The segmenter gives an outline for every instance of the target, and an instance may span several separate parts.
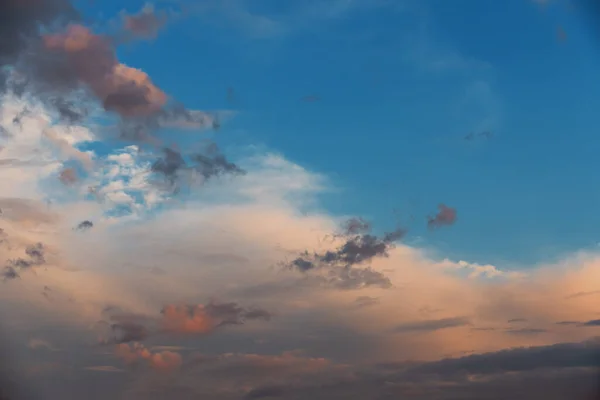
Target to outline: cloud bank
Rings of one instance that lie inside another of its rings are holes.
[[[403,243],[406,232],[402,226],[380,234],[363,218],[328,214],[319,207],[318,196],[333,183],[325,176],[288,161],[283,155],[249,149],[246,156],[231,161],[214,142],[195,152],[153,141],[153,132],[176,126],[197,129],[211,127],[216,117],[178,105],[141,70],[118,62],[113,40],[80,24],[76,13],[67,1],[36,0],[34,8],[17,1],[3,2],[0,15],[0,49],[3,78],[0,102],[0,263],[3,273],[0,308],[3,324],[1,383],[13,398],[216,399],[395,399],[403,396],[418,399],[582,398],[596,392],[599,350],[597,305],[600,259],[593,253],[574,254],[555,264],[537,266],[524,272],[460,260],[436,259],[429,251]],[[125,17],[125,28],[137,37],[152,38],[162,25],[159,12],[146,7],[140,14]],[[452,229],[458,211],[443,204],[427,223],[432,228]],[[93,120],[95,115],[115,117],[123,143],[110,140],[108,127]],[[75,108],[77,98],[85,99],[87,110]],[[38,31],[38,23],[47,24],[53,31]]]

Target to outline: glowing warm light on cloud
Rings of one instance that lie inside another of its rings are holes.
[[[138,69],[127,66],[118,62],[113,49],[107,38],[92,33],[88,28],[81,25],[70,25],[65,33],[44,36],[44,43],[49,50],[57,52],[64,52],[69,63],[68,67],[83,83],[87,84],[101,101],[107,110],[114,111],[124,116],[148,115],[156,112],[164,106],[167,100],[167,95],[154,85],[146,73]]]
[[[218,322],[208,315],[202,305],[198,305],[194,307],[179,306],[173,305],[168,305],[163,310],[163,314],[162,325],[165,330],[173,332],[184,333],[207,333],[215,329],[218,323]]]
[[[145,360],[151,368],[162,371],[169,371],[178,368],[182,365],[182,358],[180,354],[170,351],[163,351],[153,353],[139,343],[135,343],[131,345],[125,344],[120,344],[116,346],[115,355],[123,360],[127,364],[132,364],[140,360]]]

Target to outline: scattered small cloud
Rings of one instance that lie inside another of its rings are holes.
[[[433,229],[440,228],[440,227],[453,225],[456,221],[457,217],[457,213],[455,208],[449,207],[441,203],[438,207],[438,212],[436,215],[428,217],[428,223],[427,221],[428,228]]]
[[[136,38],[153,39],[157,37],[159,30],[164,27],[167,21],[167,14],[164,12],[156,11],[153,5],[148,3],[137,14],[129,15],[126,14],[123,16],[124,20],[124,28]]]

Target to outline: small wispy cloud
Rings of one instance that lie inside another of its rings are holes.
[[[411,322],[401,324],[395,327],[394,332],[400,333],[417,332],[428,332],[470,325],[470,320],[465,317],[456,317],[452,318],[449,318]]]

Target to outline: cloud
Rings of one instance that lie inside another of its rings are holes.
[[[77,13],[68,0],[56,0],[52,1],[44,0],[36,0],[31,4],[27,4],[21,1],[15,0],[8,0],[3,2],[0,11],[2,16],[0,32],[0,36],[4,38],[2,48],[0,48],[0,65],[5,65],[14,63],[27,45],[28,39],[35,38],[39,38],[38,28],[38,24],[50,24],[62,17],[73,19],[77,17]]]
[[[408,332],[418,332],[420,331],[425,332],[464,326],[470,324],[469,320],[464,317],[457,317],[453,318],[447,318],[435,320],[429,320],[414,322],[410,322],[401,324],[396,327],[394,331],[399,333]]]
[[[506,330],[506,333],[516,335],[533,335],[545,333],[549,332],[545,329],[535,328],[520,328],[518,329],[510,329]]]
[[[342,233],[332,235],[340,245],[336,249],[323,252],[310,254],[306,251],[298,257],[289,262],[283,264],[285,268],[298,271],[305,274],[315,272],[326,271],[318,275],[317,279],[328,285],[342,289],[357,289],[372,286],[377,286],[383,288],[388,288],[392,286],[390,280],[383,274],[368,267],[357,267],[360,265],[367,264],[377,257],[389,257],[389,251],[395,247],[394,243],[404,237],[406,231],[401,227],[380,237],[370,234],[371,227],[369,223],[359,218],[351,218],[342,224]]]
[[[0,169],[0,190],[14,197],[0,199],[2,230],[0,258],[7,279],[0,292],[0,314],[15,345],[10,347],[21,362],[13,364],[22,377],[16,382],[55,398],[68,398],[95,384],[102,399],[137,395],[143,398],[199,397],[228,399],[277,394],[282,398],[367,398],[374,393],[388,399],[404,396],[427,399],[441,393],[450,398],[481,398],[480,393],[500,393],[499,386],[518,394],[518,387],[540,394],[542,377],[555,385],[568,382],[582,386],[591,377],[591,360],[565,361],[567,351],[580,356],[579,346],[596,351],[587,339],[596,333],[592,323],[556,324],[560,321],[595,321],[597,308],[594,295],[568,296],[595,291],[600,272],[600,261],[596,253],[578,253],[558,262],[515,273],[499,265],[435,258],[430,252],[401,242],[404,229],[376,235],[366,220],[326,214],[316,199],[331,187],[330,179],[274,154],[242,149],[251,156],[229,161],[247,173],[227,178],[215,175],[177,195],[163,186],[152,164],[165,154],[142,144],[132,146],[103,142],[95,126],[66,125],[39,102],[7,96],[0,108],[0,123],[12,135],[1,138],[7,158],[24,161],[38,159],[46,164],[22,168],[8,164]],[[80,152],[88,152],[93,161],[90,170],[42,134],[50,127],[65,144]],[[57,179],[66,168],[76,168],[79,179],[66,188]],[[30,338],[41,338],[59,351],[30,351]],[[126,372],[108,374],[116,356]],[[517,347],[527,349],[527,357],[518,352],[503,357],[501,351]],[[560,354],[547,371],[541,368],[554,351]],[[188,166],[194,166],[189,149],[179,152]],[[95,225],[84,234],[76,228],[85,220]],[[26,107],[33,112],[20,116],[20,125],[11,122]],[[528,324],[507,326],[517,316]],[[443,369],[474,371],[475,376]],[[298,259],[312,264],[300,269]],[[518,371],[519,362],[533,365]]]
[[[434,216],[429,216],[427,224],[430,229],[438,228],[443,226],[452,225],[456,222],[457,216],[456,209],[447,206],[443,204],[438,205],[439,212]]]
[[[152,4],[146,4],[139,13],[132,15],[124,14],[124,28],[134,36],[147,39],[153,39],[157,37],[159,30],[167,23],[167,15],[163,12],[157,12]]]
[[[33,97],[42,102],[56,113],[64,124],[82,123],[90,116],[90,111],[100,106],[105,110],[117,115],[121,121],[117,127],[121,136],[135,140],[146,140],[158,129],[169,126],[191,129],[204,128],[208,122],[213,129],[220,125],[215,117],[208,117],[201,111],[186,110],[182,105],[173,102],[167,94],[153,83],[151,78],[142,70],[120,63],[116,55],[116,47],[121,40],[102,34],[95,33],[88,27],[83,25],[69,0],[35,0],[35,6],[28,7],[17,1],[11,0],[2,5],[0,12],[6,20],[0,33],[6,40],[0,51],[0,94],[11,93],[17,97]],[[138,15],[123,15],[125,32],[135,37],[153,38],[166,21],[167,13],[157,12],[150,6],[146,6]],[[58,135],[49,133],[49,138],[64,151],[68,151]],[[13,120],[19,125],[20,116]],[[40,35],[39,24],[44,28]]]
[[[94,226],[93,222],[92,222],[88,220],[83,220],[85,221],[80,222],[75,229],[81,231],[85,231],[92,228]]]
[[[200,175],[203,181],[224,175],[243,175],[247,172],[234,163],[230,162],[221,152],[215,143],[211,143],[201,152],[195,153],[188,157],[190,160],[190,164],[185,160],[183,156],[179,151],[168,148],[163,148],[164,156],[156,160],[152,165],[152,171],[163,175],[168,181],[173,186],[177,185],[182,177],[182,174],[187,173],[188,180],[194,180],[196,174]]]
[[[124,116],[137,116],[151,114],[161,109],[166,102],[167,96],[151,82],[147,74],[138,69],[132,68],[118,62],[111,44],[107,38],[94,34],[87,28],[81,25],[70,25],[65,33],[48,35],[44,36],[44,46],[52,55],[56,54],[65,61],[63,75],[64,82],[59,82],[64,86],[71,87],[75,85],[65,79],[75,79],[87,85],[100,100],[106,110],[114,111]]]
[[[169,351],[162,351],[153,353],[137,342],[132,345],[122,343],[124,344],[117,345],[115,353],[117,357],[123,360],[127,364],[132,364],[142,360],[146,362],[151,368],[162,371],[170,371],[179,368],[182,364],[182,357],[177,353]]]
[[[162,329],[171,333],[204,334],[209,333],[220,327],[226,325],[238,325],[243,323],[248,320],[270,320],[271,314],[267,311],[260,309],[246,309],[239,306],[235,303],[216,303],[212,302],[205,305],[187,306],[167,305],[161,312],[163,315],[161,322]]]
[[[527,319],[521,318],[512,318],[514,319],[510,319],[507,321],[509,324],[514,323],[518,323],[527,322]]]

